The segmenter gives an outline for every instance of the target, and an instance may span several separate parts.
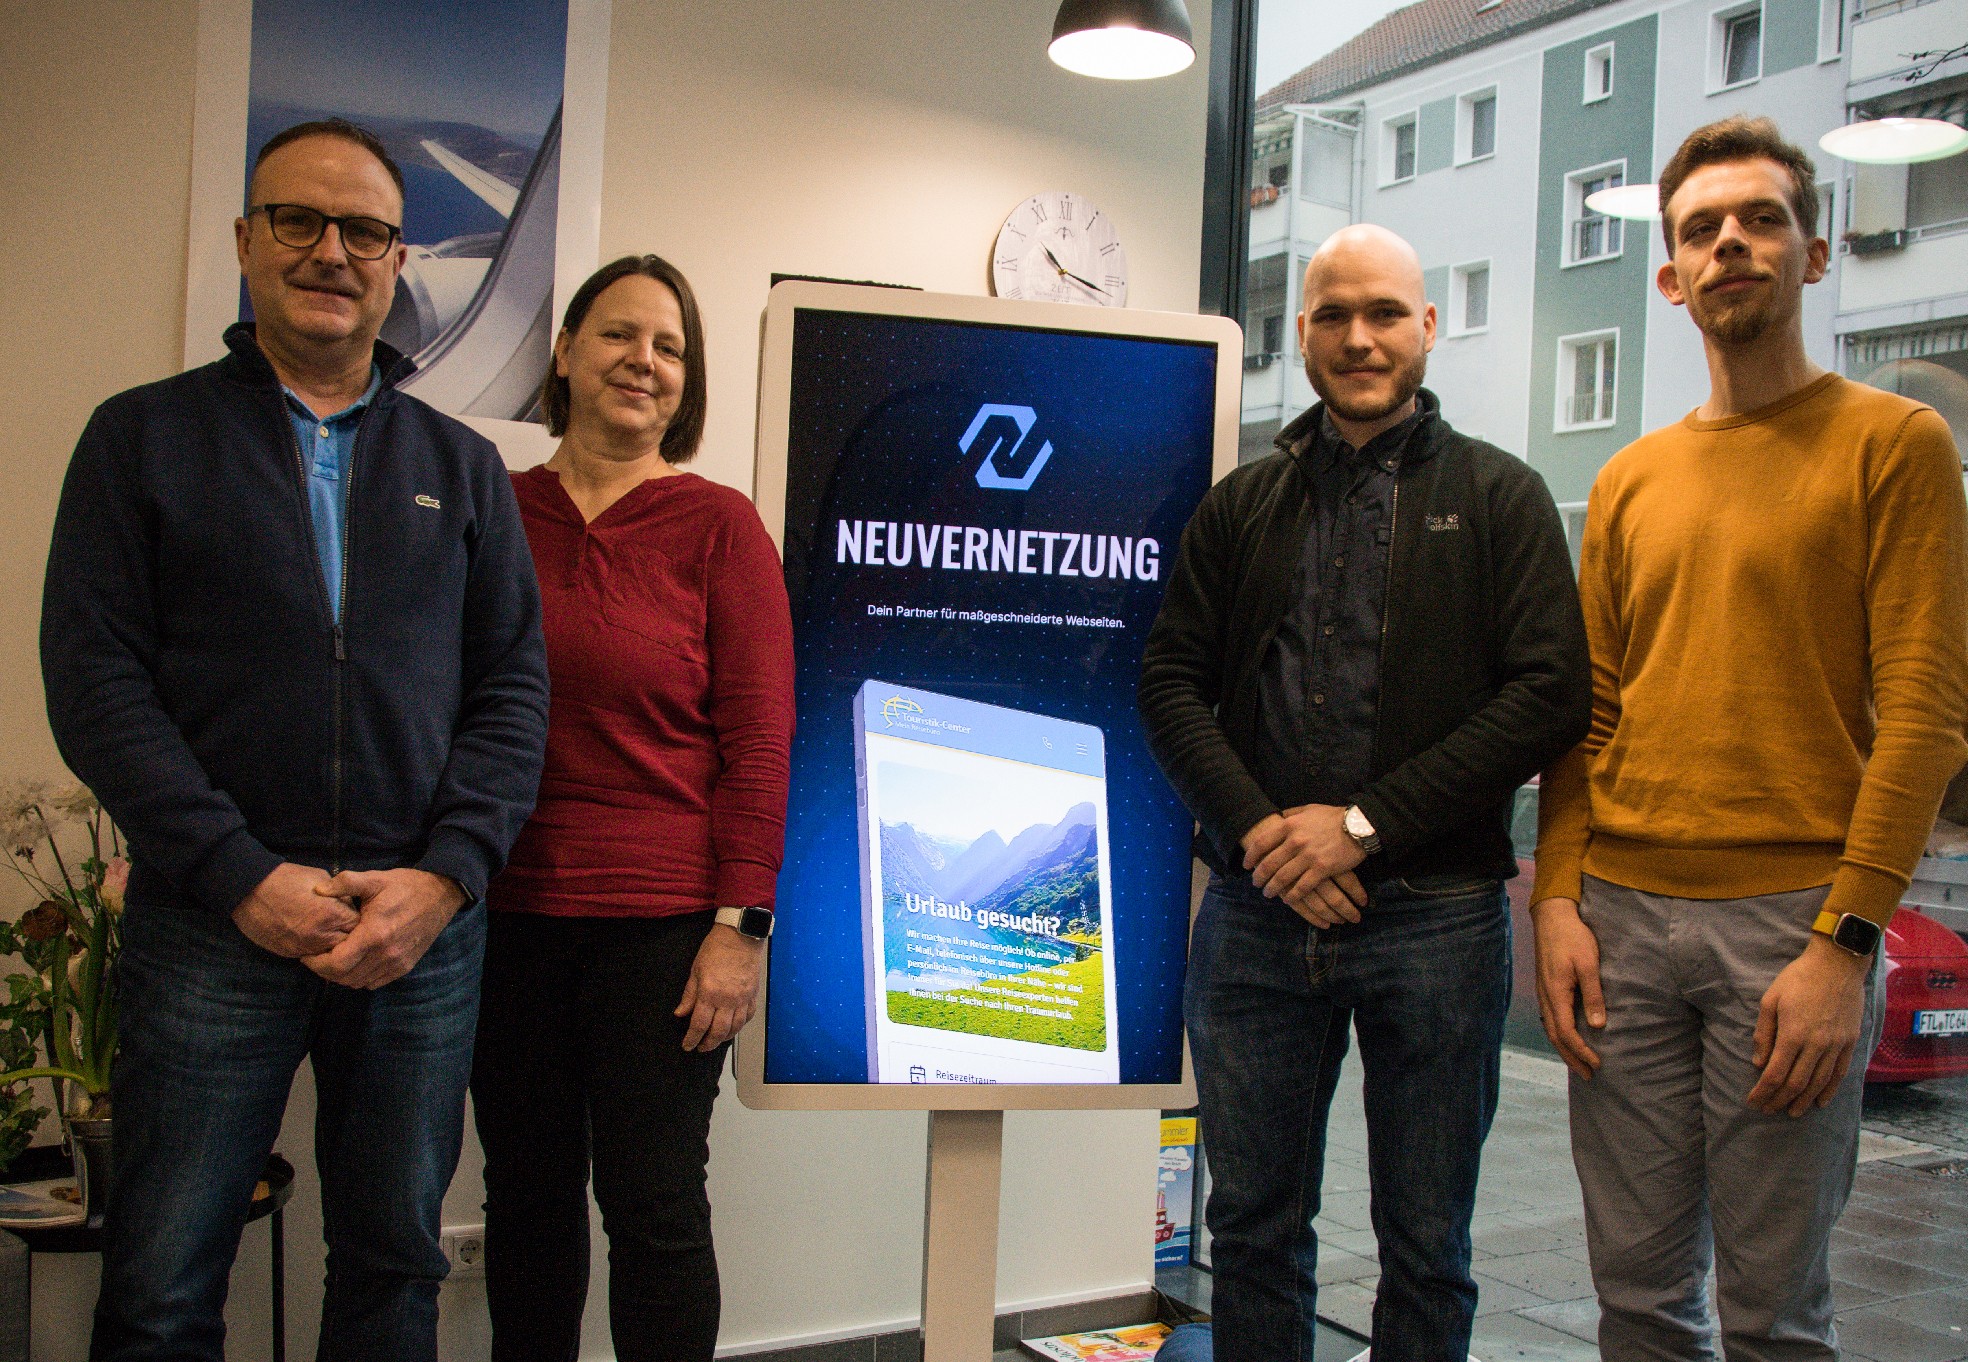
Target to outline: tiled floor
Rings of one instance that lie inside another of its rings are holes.
[[[1567,1362],[1596,1358],[1597,1312],[1587,1266],[1578,1189],[1569,1158],[1563,1069],[1554,1061],[1508,1051],[1499,1113],[1487,1147],[1474,1227],[1475,1271],[1481,1294],[1472,1351],[1483,1361]],[[1832,1261],[1843,1353],[1852,1362],[1950,1362],[1968,1357],[1968,1127],[1935,1122],[1922,1127],[1932,1151],[1891,1136],[1868,1136],[1853,1198],[1834,1236]],[[1368,1328],[1376,1272],[1374,1236],[1368,1227],[1365,1134],[1356,1067],[1343,1080],[1331,1123],[1321,1234],[1320,1314],[1363,1334]]]

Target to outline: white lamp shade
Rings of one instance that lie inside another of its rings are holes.
[[[1844,125],[1825,134],[1818,143],[1825,152],[1840,159],[1863,164],[1906,164],[1940,159],[1968,150],[1968,129],[1940,119],[1889,117]]]
[[[1136,29],[1118,27],[1078,31],[1054,39],[1048,49],[1051,59],[1061,67],[1077,74],[1106,79],[1151,79],[1173,74],[1187,68],[1196,58],[1192,46],[1168,35]]]
[[[1657,221],[1661,218],[1657,185],[1650,183],[1635,183],[1604,189],[1587,196],[1583,205],[1593,211],[1610,217],[1646,221]]]

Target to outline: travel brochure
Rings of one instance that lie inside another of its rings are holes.
[[[1023,1340],[1022,1345],[1039,1357],[1064,1362],[1136,1362],[1153,1357],[1171,1332],[1170,1326],[1159,1323],[1141,1325]]]

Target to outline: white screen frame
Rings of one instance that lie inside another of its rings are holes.
[[[787,279],[771,290],[763,320],[753,502],[782,555],[790,436],[794,320],[800,311],[871,314],[1214,345],[1217,353],[1211,482],[1216,482],[1236,468],[1240,414],[1243,338],[1241,328],[1229,318],[1128,309],[1112,309]],[[741,1103],[754,1110],[965,1110],[1180,1109],[1196,1102],[1192,1060],[1184,1038],[1180,1081],[1172,1083],[940,1084],[767,1082],[764,1070],[765,1021],[770,1001],[770,951],[757,1008],[734,1045],[733,1067]],[[1191,918],[1200,899],[1202,876],[1192,874]]]

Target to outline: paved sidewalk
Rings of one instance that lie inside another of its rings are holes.
[[[1475,1274],[1481,1295],[1472,1352],[1484,1362],[1570,1362],[1596,1359],[1597,1310],[1586,1260],[1579,1190],[1570,1160],[1564,1069],[1556,1060],[1507,1050],[1499,1111],[1485,1154],[1474,1226]],[[1951,1362],[1968,1357],[1968,1138],[1947,1149],[1869,1131],[1853,1197],[1834,1235],[1833,1267],[1843,1355],[1854,1362]],[[1331,1119],[1321,1233],[1319,1314],[1361,1334],[1367,1332],[1377,1272],[1375,1239],[1369,1225],[1364,1120],[1360,1105],[1358,1059],[1349,1059]]]

